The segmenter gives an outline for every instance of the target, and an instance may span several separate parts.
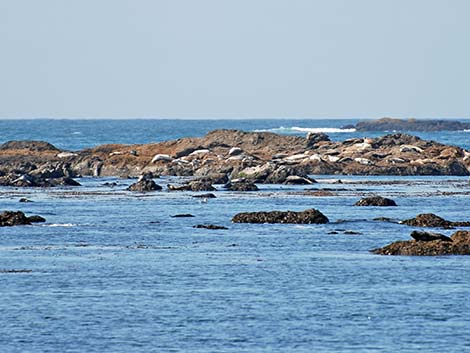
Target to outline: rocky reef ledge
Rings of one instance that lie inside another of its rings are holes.
[[[455,121],[457,120],[431,120],[407,119],[385,118],[363,121],[359,122],[355,125],[348,125],[347,128],[354,128],[358,131],[415,131],[420,132],[443,131],[461,131],[466,129],[470,129],[470,123]]]
[[[127,145],[109,144],[79,151],[63,151],[46,142],[38,141],[10,141],[0,146],[0,185],[21,186],[39,186],[74,185],[72,178],[83,176],[104,176],[137,177],[143,174],[202,177],[217,180],[229,180],[240,179],[258,183],[290,183],[294,182],[313,183],[306,175],[313,174],[377,175],[470,175],[470,152],[459,147],[446,145],[405,134],[394,134],[376,138],[355,138],[333,143],[325,134],[309,134],[305,137],[288,136],[265,132],[246,132],[235,130],[215,130],[200,138],[185,138],[165,142],[140,145]]]
[[[419,256],[459,255],[470,255],[470,231],[456,231],[450,238],[437,233],[416,232],[415,230],[411,235],[415,240],[401,241],[397,241],[382,248],[371,250],[372,253],[383,255],[396,255]]]

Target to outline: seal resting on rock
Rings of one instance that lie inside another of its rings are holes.
[[[383,255],[396,255],[419,256],[429,256],[452,255],[470,255],[470,231],[457,231],[450,237],[451,241],[442,239],[425,241],[410,240],[406,241],[398,241],[381,248],[371,250],[372,253]]]

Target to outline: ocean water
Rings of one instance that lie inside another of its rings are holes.
[[[192,197],[192,192],[131,193],[125,190],[132,180],[109,178],[82,178],[82,187],[42,189],[0,187],[0,210],[9,209],[45,216],[47,223],[0,229],[0,287],[1,299],[0,352],[465,352],[470,350],[470,256],[430,257],[394,257],[373,255],[368,251],[394,241],[408,239],[413,227],[374,221],[375,217],[410,218],[419,213],[432,212],[450,220],[468,220],[470,185],[467,177],[340,177],[343,183],[337,185],[338,176],[314,176],[319,183],[309,186],[259,185],[261,191],[248,193],[226,192],[217,184],[216,198],[205,202]],[[77,149],[108,142],[141,143],[204,133],[215,128],[241,128],[247,130],[271,130],[283,127],[284,133],[306,133],[291,127],[339,129],[344,121],[230,121],[226,123],[211,121],[61,121],[43,120],[22,122],[0,121],[0,142],[13,139],[47,140],[62,148]],[[317,207],[331,220],[327,225],[309,225],[232,224],[230,219],[238,212],[268,210],[302,210]],[[399,207],[352,207],[355,201],[372,193],[394,198]],[[467,146],[466,132],[432,134],[432,139]],[[305,188],[336,188],[334,197],[316,197],[303,194]],[[228,230],[194,229],[194,225],[208,223],[226,226]],[[350,131],[330,133],[333,138],[341,139],[358,134]],[[161,185],[177,182],[178,178],[164,177],[155,181]],[[192,213],[194,218],[171,218],[178,213]],[[18,203],[22,196],[35,202]],[[104,182],[117,182],[116,187],[104,186]],[[448,235],[455,230],[434,230]]]
[[[264,131],[285,134],[305,136],[307,132],[325,132],[335,141],[356,137],[375,137],[394,132],[357,132],[352,129],[341,129],[346,125],[355,124],[360,119],[319,119],[315,120],[303,119],[263,119],[241,120],[168,120],[145,119],[131,120],[67,120],[35,119],[33,120],[0,120],[0,143],[12,140],[45,140],[63,149],[76,150],[108,143],[137,144],[156,142],[191,136],[202,136],[213,129],[238,129],[246,131]],[[460,146],[470,150],[470,131],[443,131],[436,133],[408,132],[422,138]],[[469,122],[470,120],[460,120]]]

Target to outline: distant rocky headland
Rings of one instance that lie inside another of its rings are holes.
[[[357,123],[356,125],[347,125],[342,128],[353,128],[359,131],[409,131],[424,132],[447,131],[460,131],[470,129],[470,123],[456,121],[454,120],[429,120],[407,119],[383,118],[382,119],[362,121]]]
[[[46,142],[38,141],[11,141],[0,145],[0,185],[21,186],[77,185],[72,178],[84,176],[105,176],[136,177],[149,173],[154,175],[191,176],[204,179],[206,183],[223,183],[243,180],[255,183],[314,183],[306,176],[313,174],[360,175],[470,175],[470,152],[458,147],[425,140],[406,134],[392,134],[376,138],[355,138],[337,142],[332,141],[323,133],[310,133],[305,137],[280,135],[267,132],[247,132],[236,130],[215,130],[200,138],[184,138],[165,142],[136,145],[109,144],[78,151],[64,151]]]

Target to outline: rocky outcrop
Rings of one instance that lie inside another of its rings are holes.
[[[373,197],[369,197],[363,198],[355,203],[354,206],[379,206],[383,207],[392,206],[397,206],[394,200],[387,198],[379,196],[371,196]]]
[[[27,217],[23,212],[19,211],[5,211],[0,214],[0,227],[7,226],[25,225],[29,225],[32,223],[41,222],[45,222],[45,219],[39,216],[33,216]]]
[[[429,256],[452,255],[470,255],[470,231],[456,231],[450,238],[443,236],[445,238],[433,240],[419,240],[397,241],[382,248],[371,250],[372,253],[383,255],[395,255],[418,256]]]
[[[259,212],[255,212],[239,213],[233,217],[232,222],[237,223],[280,223],[303,224],[323,224],[329,222],[328,218],[319,211],[315,209],[311,209],[299,212],[291,211],[281,211]]]
[[[237,180],[228,183],[223,187],[230,191],[257,191],[260,189],[253,182],[246,180]]]
[[[289,183],[308,180],[308,176],[314,174],[377,175],[470,175],[470,152],[458,147],[446,145],[405,134],[395,134],[374,138],[354,138],[339,142],[331,141],[326,135],[316,134],[307,137],[287,136],[264,132],[246,132],[234,130],[215,130],[200,138],[186,138],[158,143],[139,145],[125,145],[109,144],[74,152],[62,151],[45,142],[7,142],[0,149],[0,184],[15,186],[53,185],[52,179],[86,176],[107,176],[136,177],[149,171],[157,175],[188,176],[211,179],[211,184],[225,184],[229,175],[233,179],[248,179],[256,183]],[[33,178],[47,179],[48,183],[29,182]]]
[[[382,119],[362,121],[358,123],[353,127],[358,131],[417,131],[421,132],[440,131],[448,130],[449,131],[454,131],[470,129],[470,123],[466,123],[450,120],[428,120],[406,119],[382,118]]]
[[[435,227],[443,228],[464,227],[470,227],[470,221],[461,221],[455,222],[446,220],[436,215],[431,213],[425,214],[420,214],[413,218],[402,221],[400,223],[411,226],[420,227]]]
[[[161,186],[156,184],[149,175],[143,175],[137,182],[130,185],[127,189],[128,191],[141,192],[145,192],[156,191],[163,190]]]

